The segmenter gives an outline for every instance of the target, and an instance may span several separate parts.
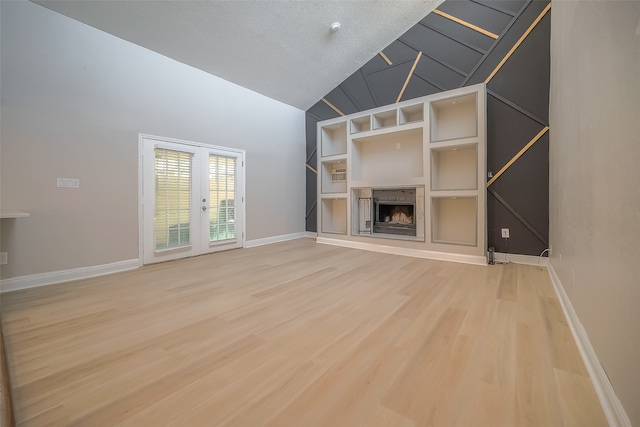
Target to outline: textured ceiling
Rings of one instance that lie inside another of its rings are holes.
[[[48,0],[34,2],[91,26],[292,106],[306,110],[422,18],[444,0],[399,1],[131,1]],[[341,23],[340,31],[331,34],[330,26],[335,20]]]

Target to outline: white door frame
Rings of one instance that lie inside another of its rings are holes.
[[[246,177],[244,164],[245,162],[246,151],[239,149],[178,139],[139,133],[138,144],[138,229],[139,251],[138,266],[142,267],[144,264],[144,197],[143,174],[143,143],[144,139],[153,139],[159,142],[174,143],[201,148],[216,150],[221,150],[238,154],[242,162],[241,172],[242,178],[242,183],[238,191],[239,194],[242,198],[242,203],[236,209],[240,208],[243,219],[241,233],[238,237],[241,241],[241,248],[246,248],[246,209],[245,190],[246,186],[245,181]]]

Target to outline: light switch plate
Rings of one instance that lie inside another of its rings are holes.
[[[64,188],[79,188],[80,184],[80,180],[79,179],[69,178],[57,178],[57,187]]]

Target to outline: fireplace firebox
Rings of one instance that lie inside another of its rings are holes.
[[[404,240],[424,241],[424,187],[366,188],[352,188],[352,220],[351,231],[352,235]]]
[[[374,189],[372,195],[374,210],[373,233],[408,236],[416,236],[416,192],[415,188],[408,188],[406,189]]]

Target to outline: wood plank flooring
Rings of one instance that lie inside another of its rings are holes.
[[[2,310],[16,418],[19,426],[426,426],[606,426],[606,422],[545,269],[522,265],[476,266],[375,253],[316,244],[310,238],[300,240],[176,261],[103,277],[3,294]]]
[[[13,413],[12,410],[13,406],[11,400],[11,394],[4,391],[10,389],[7,362],[5,352],[4,341],[1,322],[0,325],[0,427],[10,427],[14,425]]]

